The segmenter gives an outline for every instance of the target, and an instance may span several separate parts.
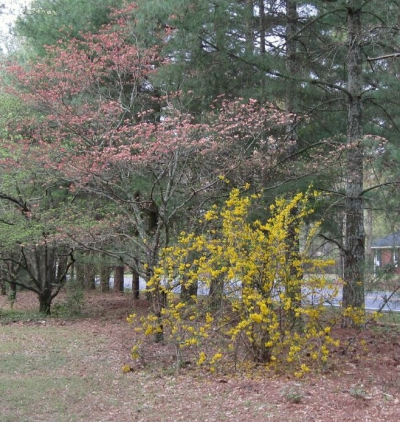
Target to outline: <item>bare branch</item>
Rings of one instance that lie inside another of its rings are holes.
[[[389,54],[375,57],[367,57],[367,61],[371,62],[374,61],[384,60],[384,59],[400,57],[400,52],[396,52],[396,53]]]

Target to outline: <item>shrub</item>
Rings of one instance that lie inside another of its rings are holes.
[[[299,377],[310,370],[310,362],[327,362],[329,347],[336,344],[332,337],[329,322],[323,320],[325,302],[337,294],[336,288],[328,283],[323,274],[325,266],[332,265],[331,261],[309,257],[308,252],[311,241],[318,229],[318,224],[313,225],[307,236],[300,238],[304,221],[312,212],[309,206],[309,197],[318,198],[318,193],[299,194],[290,200],[278,199],[269,209],[270,216],[265,223],[258,220],[250,222],[249,217],[252,205],[260,196],[242,195],[238,189],[234,189],[221,209],[215,206],[204,215],[205,228],[202,234],[182,233],[176,245],[165,249],[159,266],[149,284],[156,307],[153,314],[141,319],[141,329],[147,335],[155,334],[174,344],[178,363],[182,361],[184,353],[196,353],[198,366],[208,366],[212,372],[218,363],[230,361],[236,365],[251,361],[269,366],[290,365]],[[207,295],[178,296],[179,288],[183,291],[209,290]],[[137,345],[134,355],[139,356]]]
[[[82,286],[75,279],[71,279],[65,284],[64,288],[66,293],[65,300],[64,302],[54,304],[53,309],[53,315],[60,317],[76,317],[81,316],[84,305],[84,292]]]

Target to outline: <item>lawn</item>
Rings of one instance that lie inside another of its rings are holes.
[[[332,358],[332,365],[329,371],[313,374],[300,380],[285,373],[279,375],[259,372],[252,377],[229,374],[213,375],[201,372],[192,364],[176,373],[168,355],[168,348],[162,345],[154,346],[154,360],[145,368],[133,365],[134,371],[124,374],[121,369],[124,364],[131,364],[129,349],[135,340],[135,333],[125,320],[134,307],[139,312],[146,312],[146,303],[142,301],[135,304],[129,295],[93,293],[86,295],[84,315],[78,318],[54,317],[43,318],[35,315],[36,300],[31,293],[20,293],[11,313],[6,298],[0,297],[0,422],[30,421],[51,422],[74,421],[244,421],[364,421],[373,420],[400,421],[400,342],[396,324],[378,325],[360,335],[358,341],[348,348],[342,347]],[[341,337],[343,346],[354,336],[355,332],[339,330],[337,334]]]

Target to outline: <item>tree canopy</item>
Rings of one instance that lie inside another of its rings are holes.
[[[273,203],[275,198],[308,191],[310,184],[326,194],[315,203],[315,218],[327,217],[320,227],[320,238],[334,246],[343,262],[343,307],[364,308],[364,295],[366,234],[363,221],[366,210],[383,215],[374,203],[388,192],[397,192],[398,176],[398,30],[399,8],[396,3],[357,0],[347,1],[226,1],[150,0],[133,2],[113,0],[99,3],[94,1],[34,0],[18,20],[14,31],[31,51],[29,61],[8,64],[3,71],[4,113],[1,118],[2,154],[4,225],[9,221],[10,204],[29,203],[32,194],[52,197],[52,206],[70,208],[70,220],[60,217],[53,237],[69,247],[99,251],[127,264],[149,281],[163,249],[176,241],[181,230],[202,230],[198,222],[209,205],[223,201],[231,187],[251,186],[254,192],[261,192],[265,204]],[[29,173],[28,166],[6,167],[15,145],[28,152],[36,169],[46,169],[46,181],[38,183],[42,193],[30,192],[28,196],[15,190],[19,178]],[[40,208],[46,221],[49,208]],[[253,213],[269,213],[259,208]],[[90,211],[84,216],[85,202]]]

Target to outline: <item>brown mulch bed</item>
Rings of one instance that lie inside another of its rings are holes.
[[[154,365],[144,369],[137,368],[124,376],[132,379],[132,383],[141,381],[141,387],[148,396],[148,403],[134,409],[133,405],[122,405],[114,413],[109,408],[109,419],[94,415],[92,420],[181,421],[258,421],[262,420],[285,421],[400,421],[400,340],[398,327],[379,324],[359,334],[351,330],[337,330],[334,335],[341,339],[342,346],[351,343],[349,348],[342,347],[333,354],[330,372],[312,374],[300,380],[287,374],[283,375],[248,376],[208,375],[192,369],[183,369],[177,373],[154,370]],[[80,331],[106,337],[108,349],[112,354],[116,372],[125,363],[131,363],[129,353],[135,335],[132,328],[125,320],[132,311],[146,313],[148,304],[144,300],[135,302],[129,294],[90,292],[85,295],[85,314],[83,318],[70,319],[51,317],[42,320],[18,321],[7,321],[7,324],[45,324],[49,326],[71,326],[75,332]],[[36,298],[31,292],[19,292],[14,310],[32,310],[38,307]],[[10,308],[6,298],[2,296],[0,300],[0,310]],[[162,361],[163,346],[155,345]],[[122,392],[121,402],[129,402]],[[61,295],[56,302],[62,302],[65,298]],[[353,342],[355,335],[358,340]]]

